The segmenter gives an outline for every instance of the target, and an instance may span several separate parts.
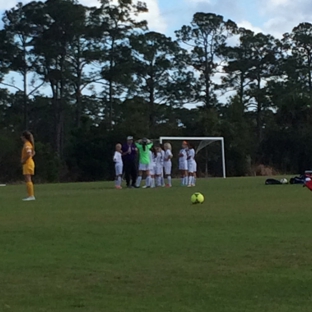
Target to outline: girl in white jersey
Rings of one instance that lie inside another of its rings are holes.
[[[164,146],[165,152],[164,161],[164,165],[165,177],[167,180],[167,187],[171,187],[172,185],[171,178],[171,174],[172,164],[171,160],[173,156],[171,150],[171,144],[169,143],[165,143]]]
[[[194,160],[194,170],[193,177],[194,175],[193,181],[194,179],[193,183],[195,187],[196,182],[197,172],[197,163],[195,159]]]
[[[187,152],[187,150],[188,146],[186,141],[183,141],[182,146],[182,148],[179,153],[179,169],[181,177],[181,185],[183,186],[187,186],[188,184],[188,180],[187,175],[188,171]]]
[[[156,149],[157,155],[156,153],[155,166],[155,174],[156,186],[161,186],[162,184],[161,178],[163,175],[163,169],[164,163],[163,165],[164,156],[162,152],[163,152],[160,146],[159,145]]]
[[[118,189],[122,189],[121,185],[123,168],[122,153],[122,148],[121,144],[116,144],[116,150],[114,154],[113,160],[115,164],[115,188]]]
[[[194,148],[192,144],[188,144],[188,154],[187,158],[188,164],[188,187],[190,187],[195,186],[194,171],[196,166],[195,159],[195,152]]]
[[[161,160],[162,168],[160,180],[161,180],[161,186],[164,187],[165,187],[164,172],[164,166],[165,152],[160,145]]]
[[[156,159],[157,155],[155,147],[152,147],[150,150],[150,160],[149,169],[151,181],[150,179],[150,187],[153,188],[155,187],[155,173]],[[143,188],[144,188],[148,187],[147,183]]]

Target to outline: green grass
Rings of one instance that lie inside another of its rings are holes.
[[[24,202],[20,200],[25,191],[23,186],[9,186],[0,188],[0,311],[27,312],[47,311],[70,312],[74,311],[93,312],[201,312],[205,311],[218,312],[312,312],[312,253],[311,248],[312,226],[312,193],[299,186],[264,186],[264,178],[225,179],[198,180],[198,186],[194,189],[181,188],[146,190],[114,190],[111,183],[36,185],[37,202]],[[203,205],[190,205],[190,196],[195,190],[203,193],[206,199]]]

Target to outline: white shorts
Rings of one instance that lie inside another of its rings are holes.
[[[194,162],[194,173],[198,172],[197,171],[197,164],[195,160]]]
[[[152,166],[154,167],[150,167],[150,175],[155,175],[156,170],[156,166]]]
[[[172,163],[170,162],[166,162],[165,161],[164,166],[165,175],[171,175]]]
[[[159,165],[155,167],[155,175],[160,176],[163,174],[163,166],[161,165]]]
[[[189,173],[193,173],[197,171],[195,171],[196,167],[195,169],[196,165],[195,162],[191,161],[193,162],[188,162],[188,171]]]
[[[150,169],[150,164],[144,164],[140,163],[139,166],[139,171],[149,171]]]
[[[118,163],[116,164],[115,165],[115,170],[116,176],[122,175],[123,171],[123,164]]]
[[[179,170],[188,170],[188,166],[187,162],[179,162]]]

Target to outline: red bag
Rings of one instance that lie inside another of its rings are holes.
[[[305,186],[311,191],[312,191],[312,179],[311,178],[307,178],[304,185]]]

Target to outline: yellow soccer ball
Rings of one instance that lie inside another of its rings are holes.
[[[202,204],[204,201],[204,197],[201,193],[197,192],[195,193],[191,196],[191,200],[192,204]]]

